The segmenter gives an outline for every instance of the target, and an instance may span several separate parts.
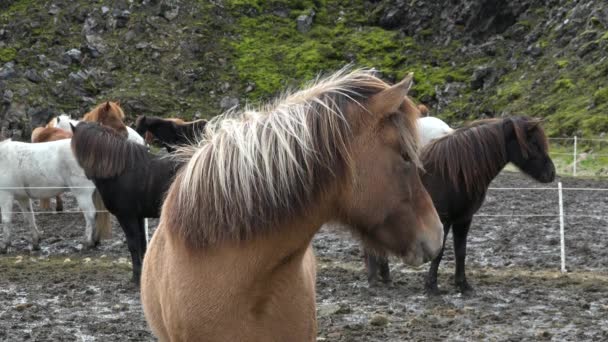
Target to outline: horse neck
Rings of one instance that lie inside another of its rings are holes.
[[[268,233],[243,241],[231,241],[201,248],[194,248],[187,246],[187,241],[181,239],[181,244],[186,245],[191,252],[208,258],[209,254],[218,256],[222,263],[220,255],[231,255],[235,253],[239,254],[239,260],[252,263],[245,268],[255,277],[259,277],[280,267],[285,261],[302,254],[309,246],[315,233],[319,231],[324,223],[331,221],[335,216],[331,215],[337,210],[332,210],[333,205],[329,201],[319,200],[302,213],[290,216],[270,229],[263,229]],[[226,265],[226,267],[233,267],[233,265]]]

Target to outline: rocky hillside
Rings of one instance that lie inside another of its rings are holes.
[[[386,80],[395,80],[409,71],[415,71],[414,97],[431,106],[433,113],[455,124],[467,119],[514,114],[546,117],[550,134],[556,136],[578,134],[596,136],[608,131],[608,3],[602,0],[518,0],[510,1],[488,0],[383,0],[379,1],[318,0],[1,0],[0,5],[0,135],[27,140],[32,126],[41,125],[49,117],[61,112],[79,116],[96,103],[108,99],[120,100],[131,119],[140,114],[187,117],[211,117],[232,106],[259,102],[320,73],[335,70],[348,63],[378,68]]]

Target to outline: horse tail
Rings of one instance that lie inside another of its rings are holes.
[[[96,213],[95,218],[95,229],[96,235],[98,235],[100,239],[110,239],[112,236],[112,231],[111,218],[110,214],[105,207],[103,200],[98,190],[95,190],[93,194],[93,200],[95,208]]]

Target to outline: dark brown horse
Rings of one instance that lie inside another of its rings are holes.
[[[452,227],[456,260],[455,281],[461,292],[465,293],[472,290],[465,275],[466,241],[472,219],[483,203],[489,185],[507,163],[511,162],[527,175],[542,183],[553,182],[555,175],[555,167],[548,154],[547,139],[540,125],[540,121],[523,117],[513,117],[502,119],[479,120],[429,144],[423,148],[421,158],[426,172],[422,177],[422,181],[431,196],[444,226],[444,248],[447,235]],[[378,280],[378,273],[384,282],[390,281],[388,261],[385,257],[365,253],[368,269],[368,278],[371,284]],[[432,262],[425,287],[431,293],[438,293],[437,280],[437,270],[443,254],[443,249]]]
[[[115,216],[120,224],[127,239],[127,243],[132,259],[134,283],[139,284],[142,263],[146,250],[146,237],[144,227],[144,219],[159,217],[162,203],[166,192],[170,185],[180,164],[169,158],[165,158],[149,153],[145,146],[126,139],[112,128],[94,123],[82,122],[72,128],[74,133],[71,143],[73,153],[78,163],[85,173],[86,177],[92,181],[102,198],[107,210]]]
[[[187,145],[195,141],[201,134],[207,124],[207,120],[198,120],[190,122],[184,122],[183,120],[175,118],[165,119],[157,117],[149,117],[142,115],[137,118],[136,123],[136,131],[141,135],[147,136],[149,134],[153,135],[169,152],[174,151],[176,146]]]

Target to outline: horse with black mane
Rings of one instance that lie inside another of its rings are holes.
[[[421,158],[426,172],[422,177],[422,181],[430,195],[444,226],[444,242],[441,251],[431,264],[425,287],[429,293],[438,294],[437,273],[445,245],[445,239],[452,227],[456,262],[455,283],[462,293],[472,292],[472,288],[467,281],[465,273],[466,241],[472,219],[483,203],[490,183],[509,162],[534,179],[543,183],[553,182],[555,175],[555,167],[548,153],[548,142],[539,120],[522,117],[509,117],[511,118],[479,120],[472,123],[428,144],[422,149]],[[390,282],[388,261],[384,256],[365,252],[369,280],[371,284],[378,280],[378,272],[382,281]]]
[[[168,152],[173,152],[176,146],[183,145],[187,145],[195,141],[205,128],[207,121],[202,119],[190,122],[185,122],[180,119],[165,119],[158,117],[149,117],[142,115],[137,118],[136,123],[136,131],[142,136],[150,133],[166,148]]]
[[[165,193],[169,187],[180,164],[169,158],[164,158],[150,154],[145,146],[129,141],[120,133],[111,128],[94,123],[82,122],[76,126],[72,126],[73,136],[71,143],[72,149],[79,164],[84,170],[87,177],[92,180],[100,194],[108,211],[116,216],[127,238],[128,247],[132,258],[134,282],[139,283],[143,258],[146,251],[146,238],[144,228],[144,218],[151,217],[159,217],[160,211]]]

